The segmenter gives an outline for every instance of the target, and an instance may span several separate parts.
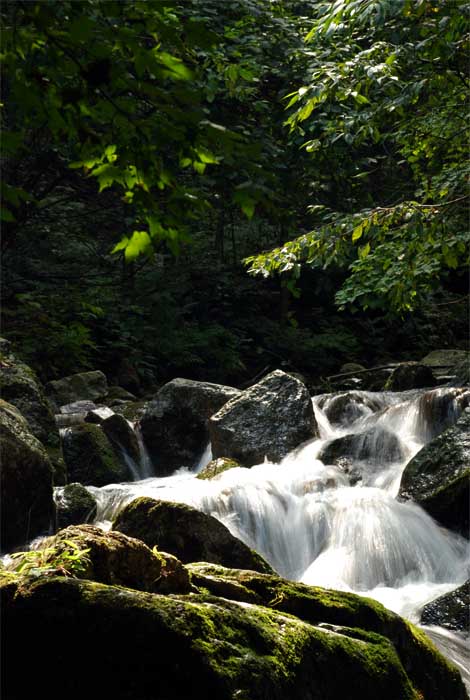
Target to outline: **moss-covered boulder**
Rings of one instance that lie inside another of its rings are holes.
[[[97,370],[79,373],[56,380],[51,381],[47,384],[46,389],[51,399],[58,406],[60,406],[78,401],[85,400],[95,401],[104,399],[107,395],[108,391],[107,379],[103,372]]]
[[[223,406],[209,421],[209,430],[214,457],[228,457],[238,460],[247,467],[262,463],[266,456],[270,461],[278,462],[301,443],[318,435],[318,430],[309,393],[305,385],[295,377],[280,370],[276,370]]]
[[[97,512],[97,502],[93,495],[80,483],[71,483],[63,487],[56,488],[54,491],[54,497],[56,505],[56,519],[57,529],[67,528],[70,525],[76,525],[94,520]]]
[[[64,467],[60,447],[60,438],[58,428],[55,422],[53,408],[45,394],[44,388],[33,370],[27,365],[19,360],[11,351],[8,344],[0,353],[0,394],[3,400],[17,407],[20,412],[28,422],[30,431],[44,446],[50,458],[56,476],[55,483],[63,483]]]
[[[33,538],[48,531],[53,522],[54,512],[53,487],[53,469],[48,456],[43,446],[30,430],[29,424],[16,407],[0,399],[0,465],[1,533],[1,550],[4,551],[26,543]]]
[[[423,607],[421,615],[421,623],[427,625],[435,625],[449,629],[470,634],[470,580],[467,580],[463,585],[452,591],[432,601]]]
[[[184,504],[157,500],[146,497],[140,497],[128,504],[118,516],[113,525],[113,529],[142,540],[150,547],[156,546],[177,556],[183,563],[201,561],[205,561],[263,572],[273,572],[268,563],[258,554],[232,535],[226,527],[215,518]]]
[[[156,474],[162,476],[170,474],[182,466],[194,467],[209,439],[207,420],[229,400],[239,395],[240,391],[231,387],[205,382],[177,378],[164,385],[147,405],[140,420],[141,429],[144,441],[155,468]]]
[[[213,595],[248,604],[268,607],[296,617],[311,624],[330,626],[334,629],[353,628],[360,634],[360,630],[380,635],[390,640],[399,657],[403,667],[417,692],[416,698],[445,698],[451,700],[454,692],[460,697],[465,698],[466,694],[458,673],[440,655],[426,636],[412,625],[374,600],[350,593],[320,588],[286,580],[276,575],[268,575],[250,571],[242,571],[206,563],[188,564],[194,586]],[[448,686],[449,670],[453,680]],[[336,697],[354,697],[348,693]]]
[[[124,586],[143,591],[173,593],[186,593],[192,590],[188,571],[175,557],[152,550],[140,540],[129,537],[119,532],[105,532],[96,526],[88,525],[79,525],[65,528],[46,541],[45,545],[54,549],[56,555],[60,555],[61,551],[68,550],[72,541],[79,552],[87,550],[86,556],[82,558],[82,568],[74,573],[77,577],[107,584]]]
[[[397,618],[400,623],[399,643],[387,636],[387,626],[393,630],[395,617],[382,608],[385,629],[380,633],[338,624],[322,623],[321,616],[312,623],[270,607],[243,603],[205,594],[165,596],[70,578],[40,578],[5,585],[2,590],[2,632],[8,643],[4,648],[4,697],[9,700],[27,697],[80,698],[89,693],[91,682],[94,696],[113,697],[124,700],[191,700],[196,697],[230,700],[361,700],[465,700],[465,692],[457,671],[448,665],[421,633]],[[44,670],[51,667],[53,662],[53,678]]]
[[[467,408],[462,414],[457,423],[440,434],[423,447],[407,465],[402,477],[399,494],[400,498],[414,500],[441,524],[468,537],[469,529],[470,467],[470,413]]]
[[[237,460],[222,457],[212,460],[201,470],[197,476],[198,479],[205,480],[210,480],[229,469],[238,468],[242,466]]]
[[[63,453],[67,468],[69,481],[77,482],[86,485],[102,486],[111,483],[132,480],[132,474],[124,460],[119,458],[106,435],[100,426],[93,424],[83,424],[75,427],[68,428],[63,437]]]

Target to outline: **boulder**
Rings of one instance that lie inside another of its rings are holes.
[[[242,465],[235,460],[226,458],[218,458],[211,461],[198,473],[197,478],[204,480],[210,480],[222,473],[230,469],[242,467]]]
[[[468,636],[470,633],[470,578],[460,587],[432,601],[424,606],[421,616],[421,623],[425,625],[435,625],[464,633]]]
[[[446,662],[422,632],[376,603],[346,594],[325,592],[326,604],[314,604],[321,594],[311,594],[309,588],[297,589],[293,597],[302,598],[305,611],[312,600],[310,621],[281,610],[283,590],[264,604],[248,604],[204,593],[165,596],[90,581],[61,577],[32,578],[2,585],[3,633],[9,642],[4,648],[4,694],[9,700],[28,697],[81,699],[92,683],[92,695],[130,700],[186,700],[197,697],[225,700],[337,700],[342,697],[351,700],[418,700],[465,700],[466,694],[457,669]],[[351,611],[359,607],[380,631],[359,628],[358,619]],[[340,618],[354,622],[327,622],[322,613]],[[45,671],[54,659],[53,683]]]
[[[30,430],[29,423],[14,406],[0,399],[0,465],[1,531],[1,551],[10,550],[17,546],[23,545],[38,535],[46,533],[52,525],[54,514],[53,485],[53,469],[48,456],[43,446]]]
[[[113,524],[113,529],[142,540],[150,547],[155,546],[176,556],[184,563],[199,561],[206,561],[264,572],[273,572],[268,563],[258,554],[232,535],[226,527],[215,518],[184,504],[161,501],[146,497],[140,497],[128,504],[119,514]]]
[[[468,537],[469,531],[470,462],[470,413],[467,408],[462,414],[456,424],[447,429],[422,448],[407,465],[402,476],[399,494],[400,498],[414,500],[435,519],[443,525]]]
[[[115,413],[104,420],[101,425],[104,432],[110,441],[131,460],[134,464],[138,466],[140,461],[140,451],[137,436],[128,420],[122,415]]]
[[[209,439],[207,420],[229,400],[239,395],[239,390],[226,386],[177,378],[164,385],[147,405],[140,420],[143,438],[158,476],[169,475],[181,466],[191,467],[195,465]]]
[[[54,489],[54,495],[56,506],[56,519],[57,529],[61,529],[72,525],[76,525],[94,520],[97,512],[97,504],[96,500],[88,490],[81,483],[71,483],[63,487]]]
[[[271,461],[278,462],[301,443],[318,435],[318,430],[309,393],[306,387],[296,378],[280,370],[276,370],[223,406],[209,421],[209,429],[213,457],[226,457],[238,460],[247,467],[263,462],[265,457]]]
[[[119,400],[135,402],[137,399],[136,395],[127,390],[120,386],[113,385],[109,387],[106,399],[107,403],[109,403],[115,400]]]
[[[443,349],[439,350],[435,350],[429,353],[423,358],[420,361],[421,364],[433,367],[453,368],[457,365],[464,362],[470,363],[470,352],[466,350],[452,349]]]
[[[397,435],[379,426],[376,426],[358,433],[352,433],[330,441],[323,447],[317,458],[325,464],[337,464],[340,459],[347,458],[375,465],[380,467],[399,462],[404,458],[404,454],[401,443]]]
[[[132,479],[132,474],[125,462],[117,456],[108,438],[99,425],[85,423],[78,426],[66,429],[63,436],[63,452],[68,472],[69,481],[75,481],[85,485],[102,486],[106,484],[124,481]]]
[[[317,399],[319,407],[323,410],[331,424],[349,425],[356,420],[384,408],[387,404],[380,394],[375,394],[370,392],[356,391],[348,391],[348,392],[337,394],[325,394]]]
[[[85,400],[97,401],[106,397],[108,390],[107,379],[103,372],[97,370],[79,373],[57,380],[51,381],[47,384],[46,389],[51,399],[58,407],[78,401]]]
[[[434,350],[424,357],[420,362],[431,367],[434,374],[439,384],[446,383],[450,386],[468,386],[470,383],[470,352],[467,350],[451,349]]]
[[[405,391],[410,389],[432,387],[436,385],[436,380],[430,366],[416,362],[405,362],[398,365],[392,372],[385,385],[384,389],[388,391]]]
[[[64,467],[60,447],[60,440],[59,431],[54,418],[53,407],[46,397],[43,386],[32,369],[18,359],[11,353],[9,344],[4,343],[3,348],[0,352],[0,394],[3,400],[17,407],[20,412],[28,422],[30,431],[44,446],[50,458],[54,472],[55,483],[63,483]]]
[[[149,592],[184,593],[190,592],[191,586],[189,573],[175,557],[152,550],[141,541],[119,532],[106,532],[95,526],[82,524],[68,527],[47,540],[45,544],[54,550],[53,557],[57,557],[64,551],[83,551],[88,550],[82,560],[82,567],[73,572],[77,577],[111,585],[118,585]]]

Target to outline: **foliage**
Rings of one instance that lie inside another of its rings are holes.
[[[90,548],[82,548],[71,540],[64,540],[60,548],[53,546],[21,552],[16,552],[11,555],[12,561],[6,568],[0,569],[0,578],[11,580],[17,580],[24,576],[55,575],[74,576],[86,570]]]
[[[340,0],[334,3],[319,3],[317,21],[306,38],[313,46],[309,81],[289,97],[287,122],[293,133],[301,133],[320,173],[325,173],[326,163],[341,163],[335,176],[324,184],[329,193],[318,196],[309,209],[318,223],[313,231],[269,253],[247,258],[252,274],[288,273],[295,279],[302,263],[324,267],[335,265],[348,267],[349,277],[337,296],[339,306],[355,302],[364,308],[381,305],[402,312],[416,307],[445,275],[468,263],[468,168],[465,107],[468,91],[466,72],[469,3],[452,0],[417,0],[394,3],[384,0]]]

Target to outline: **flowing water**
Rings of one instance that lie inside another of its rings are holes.
[[[374,598],[417,624],[423,604],[454,589],[468,578],[469,549],[467,540],[441,527],[416,504],[396,501],[403,469],[412,456],[431,438],[456,420],[463,407],[462,390],[443,388],[429,391],[371,393],[359,391],[319,396],[312,399],[321,437],[300,446],[279,464],[263,463],[249,469],[234,468],[209,481],[196,479],[196,472],[211,458],[209,444],[194,471],[182,470],[171,476],[89,489],[98,500],[98,521],[105,525],[132,499],[142,495],[189,504],[219,519],[235,535],[262,554],[282,576],[310,584],[351,591]],[[437,628],[425,628],[438,646],[460,666],[464,676],[468,667],[467,642],[462,636]]]

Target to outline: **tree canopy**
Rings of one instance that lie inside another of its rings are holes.
[[[2,234],[5,331],[36,357],[48,376],[93,364],[92,357],[113,365],[118,353],[137,359],[142,371],[220,365],[236,372],[247,363],[258,370],[271,358],[292,358],[293,367],[309,365],[313,356],[323,368],[360,346],[349,320],[351,310],[359,309],[364,322],[394,314],[408,319],[448,289],[461,289],[468,263],[468,48],[469,4],[461,0],[230,0],[90,0],[53,2],[6,0],[2,5]]]
[[[317,221],[314,230],[267,254],[250,258],[252,273],[271,274],[274,270],[298,276],[301,263],[326,267],[332,264],[347,266],[350,274],[337,295],[339,305],[357,303],[365,308],[384,305],[400,311],[413,309],[447,272],[468,264],[468,173],[468,40],[470,4],[453,0],[415,0],[403,1],[339,0],[334,3],[319,3],[317,17],[305,40],[313,48],[306,83],[289,95],[287,123],[292,133],[301,132],[319,174],[317,195],[309,206]],[[332,177],[327,176],[332,165],[336,170]]]

